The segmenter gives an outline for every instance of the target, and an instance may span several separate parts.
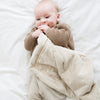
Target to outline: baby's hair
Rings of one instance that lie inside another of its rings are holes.
[[[40,4],[44,2],[48,2],[52,3],[55,8],[57,12],[59,12],[59,8],[57,4],[52,0],[42,0],[38,3]]]

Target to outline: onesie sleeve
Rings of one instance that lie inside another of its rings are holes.
[[[24,40],[24,46],[26,50],[31,51],[33,50],[37,43],[37,39],[33,37],[32,38],[32,33],[36,30],[32,30],[31,32],[27,34]]]
[[[68,48],[69,48],[73,50],[74,50],[74,44],[73,37],[71,33],[70,28],[67,24],[57,24],[55,27],[51,28],[49,28],[49,29],[45,31],[45,33],[50,40],[56,45],[62,46]]]

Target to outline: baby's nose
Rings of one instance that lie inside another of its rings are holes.
[[[41,24],[44,24],[42,25],[46,24],[46,20],[44,19],[42,19],[41,22]]]

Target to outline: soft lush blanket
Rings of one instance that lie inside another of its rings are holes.
[[[35,49],[32,55],[32,57],[30,63],[30,67],[33,73],[33,76],[30,82],[29,91],[29,100],[67,100],[67,97],[73,98],[73,100],[100,100],[100,93],[99,89],[93,80],[93,70],[91,61],[86,56],[74,51],[58,46],[55,45],[43,34],[42,33],[38,39],[38,44]]]

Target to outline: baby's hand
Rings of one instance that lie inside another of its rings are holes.
[[[48,25],[42,25],[37,28],[39,29],[43,32],[47,30],[49,27]]]
[[[32,37],[37,38],[38,38],[41,33],[44,33],[39,29],[37,30],[34,32],[33,31]]]

